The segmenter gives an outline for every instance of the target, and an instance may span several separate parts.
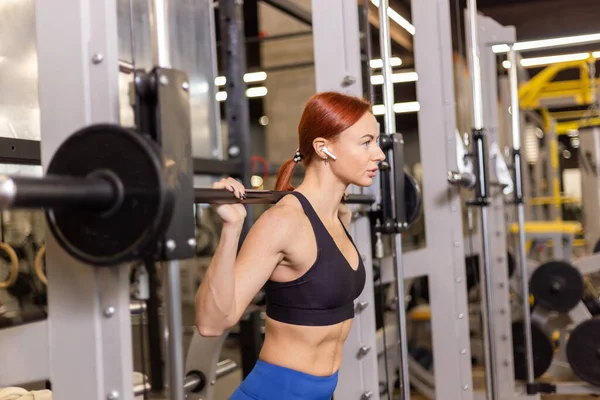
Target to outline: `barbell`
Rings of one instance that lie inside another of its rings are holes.
[[[45,210],[46,219],[53,235],[62,247],[75,258],[94,266],[107,266],[155,255],[163,234],[173,215],[176,190],[177,175],[174,161],[162,157],[158,144],[150,136],[117,125],[107,124],[98,124],[84,127],[68,137],[57,149],[48,165],[46,176],[40,178],[5,176],[0,176],[0,209],[40,208]],[[263,204],[274,203],[290,192],[266,190],[247,190],[245,200],[237,199],[232,193],[224,189],[196,188],[194,192],[195,203],[221,204],[226,203]],[[344,202],[369,205],[375,203],[375,197],[368,195],[349,195]],[[407,190],[407,196],[414,196],[418,189]]]

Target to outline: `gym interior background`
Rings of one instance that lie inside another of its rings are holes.
[[[404,170],[415,185],[403,207],[415,206],[418,216],[408,227],[385,238],[384,254],[377,254],[375,230],[369,217],[390,193],[379,184],[367,190],[352,189],[353,194],[374,197],[373,204],[352,204],[356,215],[351,232],[368,266],[371,283],[357,302],[357,318],[348,341],[335,399],[413,399],[591,398],[600,395],[600,344],[598,276],[600,241],[600,124],[597,77],[600,54],[599,2],[592,0],[370,0],[168,0],[56,0],[51,7],[42,0],[0,0],[0,172],[17,177],[42,177],[56,145],[71,132],[94,122],[113,122],[129,128],[141,125],[135,111],[143,97],[134,84],[135,70],[161,66],[161,28],[166,39],[168,65],[187,74],[194,188],[207,187],[216,176],[236,175],[250,187],[250,175],[263,178],[259,189],[271,189],[279,166],[292,156],[297,146],[297,124],[306,100],[317,91],[335,89],[369,98],[384,133],[402,135],[402,150],[394,149],[394,175]],[[220,236],[218,219],[204,201],[194,206],[194,253],[177,263],[178,295],[169,290],[166,263],[130,262],[118,280],[111,272],[76,263],[62,252],[46,263],[46,245],[52,235],[42,208],[16,209],[0,194],[0,250],[0,400],[28,393],[72,399],[179,399],[169,384],[179,378],[188,399],[225,400],[251,368],[262,342],[264,298],[259,294],[240,323],[220,338],[201,338],[194,329],[194,294]],[[163,340],[172,301],[182,309],[177,339]],[[118,118],[97,117],[100,98],[119,105]],[[92,299],[84,317],[73,292],[78,283],[94,291],[77,295]],[[489,205],[471,203],[477,192],[469,182],[485,183]],[[101,298],[108,285],[123,302],[107,307]],[[102,324],[113,315],[120,315],[117,338]],[[251,223],[269,204],[253,204]],[[476,147],[480,127],[486,134],[481,153]],[[489,176],[482,175],[475,164],[483,159]],[[108,360],[118,359],[119,367],[107,373]],[[181,364],[182,376],[173,378],[173,363]],[[381,24],[381,10],[388,7],[389,22]],[[181,359],[173,358],[180,338]],[[105,79],[93,72],[105,68]],[[55,243],[47,252],[59,254]]]

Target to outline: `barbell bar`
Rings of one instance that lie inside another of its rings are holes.
[[[107,174],[104,178],[95,177],[85,178],[61,176],[47,176],[43,178],[13,177],[5,175],[0,175],[0,208],[4,209],[21,208],[67,208],[73,210],[86,210],[102,213],[118,206],[122,200],[123,192],[122,182]],[[194,194],[196,204],[224,204],[231,203],[254,204],[270,204],[275,203],[292,192],[289,191],[259,190],[246,190],[246,199],[242,200],[237,198],[229,191],[224,189],[196,188]],[[370,205],[376,202],[374,196],[369,195],[351,194],[341,201],[350,204],[359,204]],[[127,187],[129,191],[135,190],[142,194],[143,188],[135,188]]]
[[[165,240],[165,228],[174,217],[174,203],[178,195],[179,180],[190,178],[177,176],[177,168],[170,168],[175,161],[165,158],[156,142],[148,135],[116,125],[106,124],[97,124],[85,127],[69,136],[57,149],[47,167],[46,175],[40,178],[0,175],[0,210],[19,209],[43,209],[51,232],[61,247],[77,259],[93,266],[109,266],[146,257],[156,257],[157,249],[168,245]],[[225,189],[197,188],[189,202],[209,204],[237,203],[248,204],[273,204],[290,192],[248,189],[245,200],[237,199],[234,194]],[[345,201],[349,203],[374,204],[375,197],[367,195],[349,195]]]
[[[174,212],[175,202],[181,200],[179,190],[190,178],[175,161],[162,154],[157,142],[148,135],[118,125],[106,124],[95,124],[83,128],[69,136],[57,149],[47,166],[46,175],[40,178],[0,175],[0,210],[19,209],[44,209],[50,231],[62,248],[81,261],[96,266],[108,266],[143,258],[157,256],[157,249],[170,247],[164,235],[167,227],[181,217]],[[286,191],[262,190],[262,183],[252,182],[254,189],[247,189],[245,199],[239,199],[227,189],[194,188],[188,199],[197,204],[273,204],[292,192]],[[415,220],[420,208],[420,194],[417,183],[404,172],[404,192],[406,206],[415,208],[407,211],[407,227]],[[373,205],[376,200],[374,196],[366,194],[351,194],[340,200],[348,204]]]

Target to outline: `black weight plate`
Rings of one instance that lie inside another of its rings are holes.
[[[538,378],[543,375],[548,369],[552,362],[554,350],[551,339],[536,323],[531,323],[534,376]],[[517,321],[512,324],[514,374],[516,380],[527,380],[526,351],[524,325],[523,321]]]
[[[404,191],[405,196],[406,220],[409,225],[412,225],[417,219],[421,213],[421,193],[420,188],[416,180],[409,174],[405,170],[405,178],[404,182],[405,186]]]
[[[600,238],[595,244],[593,250],[594,255],[595,253],[599,253],[600,251]]]
[[[593,296],[589,294],[586,293],[583,298],[582,300],[584,304],[590,313],[594,316],[600,315],[600,301]]]
[[[513,254],[509,251],[507,251],[507,264],[509,277],[512,277],[515,270],[515,260]]]
[[[69,137],[57,150],[48,168],[48,174],[84,177],[99,171],[107,171],[119,178],[123,187],[123,199],[119,208],[110,213],[102,213],[70,209],[51,209],[46,212],[47,219],[54,235],[62,246],[73,256],[89,264],[100,266],[112,265],[134,259],[153,249],[171,213],[172,200],[164,185],[161,159],[157,148],[153,142],[145,136],[115,125],[92,125],[78,131]]]
[[[581,273],[567,262],[559,261],[550,261],[538,267],[531,276],[530,283],[530,292],[534,297],[536,304],[548,310],[560,312],[567,312],[574,308],[582,298],[584,293],[584,282]]]
[[[595,318],[584,321],[580,324],[571,332],[566,348],[567,359],[574,373],[581,379],[593,385],[600,386],[600,319]]]

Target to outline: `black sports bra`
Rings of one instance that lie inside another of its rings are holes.
[[[365,268],[359,253],[359,264],[356,271],[352,268],[325,227],[307,198],[298,192],[291,192],[299,201],[312,226],[315,235],[317,246],[317,257],[315,262],[305,274],[295,280],[287,282],[275,282],[270,280],[265,284],[266,306],[266,314],[272,319],[289,324],[309,326],[323,326],[336,324],[354,317],[354,301],[361,293],[365,284]],[[356,248],[352,239],[344,227],[346,233]]]

